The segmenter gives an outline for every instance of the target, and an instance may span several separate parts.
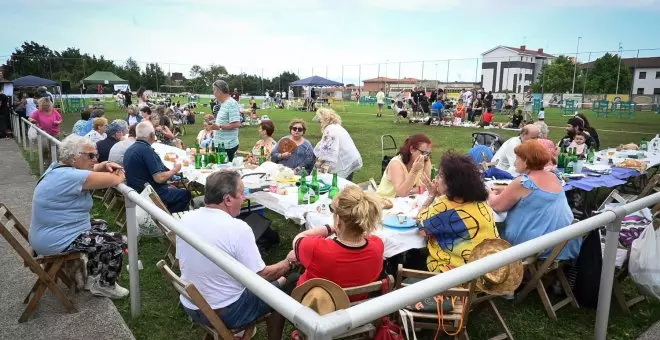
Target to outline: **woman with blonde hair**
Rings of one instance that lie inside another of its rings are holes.
[[[337,173],[339,177],[345,178],[351,182],[354,172],[362,168],[363,165],[361,156],[350,135],[346,129],[342,127],[340,117],[334,110],[327,108],[322,108],[317,111],[314,121],[319,122],[321,126],[322,136],[321,140],[314,149],[314,153],[317,159],[316,166],[318,168],[326,167],[331,173]]]
[[[322,278],[333,282],[344,288],[358,286],[370,283],[379,279],[383,268],[384,245],[382,239],[371,234],[380,226],[382,216],[381,199],[353,185],[349,185],[333,200],[330,206],[334,221],[333,226],[327,225],[305,231],[297,235],[293,241],[293,248],[297,261],[306,269],[297,282],[298,286],[313,278]],[[327,238],[335,233],[336,238]],[[355,296],[356,301],[362,298]]]
[[[135,105],[129,105],[127,108],[128,115],[126,119],[126,123],[127,122],[129,126],[137,124],[141,122],[142,121],[142,117],[138,113],[138,107]]]
[[[84,136],[89,139],[95,143],[105,139],[107,136],[105,132],[106,126],[107,128],[108,123],[107,119],[103,117],[98,118],[94,118],[93,123],[93,129]]]
[[[215,119],[211,114],[204,115],[203,129],[198,133],[196,141],[201,147],[205,147],[211,143],[215,137],[215,131],[213,127]]]
[[[53,108],[53,104],[51,102],[48,97],[43,97],[37,100],[38,110],[32,113],[32,114],[29,118],[29,120],[35,123],[40,129],[54,137],[58,137],[60,133],[59,127],[63,120],[62,116],[57,110]]]
[[[280,164],[282,164],[292,169],[300,168],[304,168],[308,171],[311,171],[315,160],[314,152],[312,144],[303,137],[307,129],[306,122],[300,119],[294,119],[290,122],[289,127],[290,135],[281,138],[273,148],[271,154],[271,160]],[[283,145],[291,144],[288,140],[293,141],[295,145],[294,149],[284,150],[280,150]]]

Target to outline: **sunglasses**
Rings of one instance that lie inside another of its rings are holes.
[[[292,126],[291,131],[302,132],[306,131],[305,130],[304,128],[300,127],[293,127]]]
[[[82,153],[80,154],[87,155],[90,160],[97,159],[98,159],[98,153]]]
[[[420,152],[423,156],[427,157],[432,153],[429,151],[423,151],[419,149],[415,149]]]
[[[332,204],[330,204],[329,206],[328,204],[329,210],[333,215],[335,213],[335,209],[334,209]]]

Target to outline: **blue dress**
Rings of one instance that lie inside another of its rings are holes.
[[[562,228],[571,224],[573,219],[573,215],[563,191],[556,193],[545,191],[538,187],[531,178],[524,174],[521,177],[521,184],[532,192],[529,195],[523,198],[509,211],[505,220],[505,229],[502,237],[513,245],[517,245]],[[557,258],[559,260],[577,259],[583,239],[578,238],[569,241]],[[546,253],[547,256],[550,252],[551,248]]]
[[[279,145],[279,141],[273,149],[271,153],[271,161],[284,165],[289,168],[294,169],[298,167],[305,168],[307,172],[311,172],[313,167],[314,167],[315,161],[314,149],[311,143],[306,138],[305,141],[293,150],[290,157],[287,159],[280,159]],[[280,141],[286,138],[290,138],[290,136],[285,136],[280,139]]]

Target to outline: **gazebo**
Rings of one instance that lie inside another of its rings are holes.
[[[306,96],[305,101],[305,105],[308,111],[315,111],[315,104],[318,103],[323,105],[327,104],[332,106],[332,103],[336,100],[333,98],[321,99],[311,100],[311,92],[313,88],[318,88],[337,87],[344,86],[344,84],[340,82],[333,81],[319,76],[314,76],[296,81],[289,84],[290,87],[298,86],[303,87],[307,87],[310,91],[308,96]],[[341,101],[341,106],[345,109],[343,105],[343,99],[336,98]]]
[[[54,86],[57,84],[55,81],[30,75],[28,76],[21,77],[13,80],[13,88],[20,88],[39,87],[43,86],[47,87]]]
[[[103,71],[97,71],[85,78],[81,81],[85,84],[103,84],[107,85],[112,84],[127,84],[128,82],[111,72]]]

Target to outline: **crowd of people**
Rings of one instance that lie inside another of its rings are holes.
[[[434,272],[444,272],[466,264],[473,249],[486,240],[501,239],[516,245],[568,226],[574,218],[562,188],[562,180],[554,171],[559,147],[599,147],[598,135],[585,117],[579,115],[568,120],[567,136],[557,143],[547,140],[548,128],[543,121],[522,126],[519,136],[508,140],[493,154],[492,146],[478,145],[466,155],[451,151],[444,154],[437,163],[437,175],[431,157],[433,142],[428,135],[418,134],[408,137],[386,167],[376,192],[367,192],[356,186],[348,186],[333,199],[330,208],[334,223],[303,231],[294,238],[286,258],[270,266],[264,263],[251,228],[238,217],[245,198],[242,180],[236,171],[217,171],[206,179],[204,206],[185,215],[180,221],[184,228],[230,255],[237,261],[288,294],[309,280],[319,278],[329,280],[344,288],[367,284],[384,278],[384,243],[375,233],[382,224],[382,198],[406,197],[427,192],[429,198],[422,204],[417,217],[419,232],[427,239],[426,260],[406,265]],[[126,243],[124,236],[108,231],[106,225],[91,220],[92,190],[112,187],[123,182],[140,193],[149,183],[171,213],[189,210],[192,196],[188,190],[169,185],[182,168],[177,162],[170,170],[151,146],[157,141],[176,147],[184,147],[172,133],[167,120],[169,108],[149,105],[143,91],[138,91],[138,105],[128,105],[126,118],[108,121],[102,110],[86,111],[74,125],[71,135],[63,139],[59,152],[59,162],[51,164],[39,181],[34,193],[32,219],[29,237],[33,249],[40,255],[49,255],[71,250],[87,252],[88,288],[95,295],[117,298],[125,297],[129,291],[117,284]],[[269,119],[259,123],[257,141],[249,152],[253,161],[264,153],[265,159],[293,169],[321,169],[349,180],[363,165],[361,155],[339,116],[331,108],[321,108],[312,121],[320,125],[322,137],[315,146],[305,136],[309,123],[301,119],[292,119],[283,138],[275,138],[276,125]],[[280,338],[285,320],[264,302],[182,239],[177,238],[176,254],[184,281],[193,283],[229,328],[240,328],[271,312],[267,322],[269,338]],[[239,150],[240,111],[235,96],[223,80],[213,82],[213,94],[219,105],[216,115],[205,115],[203,127],[195,140],[200,147],[223,145],[231,162]],[[467,91],[461,95],[456,112],[469,120],[491,113],[492,95],[478,92],[475,98]],[[29,118],[50,135],[59,136],[62,119],[48,98],[39,98],[37,108]],[[209,321],[194,303],[181,296],[182,307],[194,322],[208,325]],[[488,190],[485,181],[496,170],[512,179],[509,185]],[[569,242],[558,258],[562,260],[576,259],[582,242],[577,239]],[[503,225],[497,226],[493,214],[507,212]],[[385,95],[377,95],[380,117]],[[435,93],[435,102],[443,103],[444,93]],[[297,266],[305,268],[301,275],[292,270]],[[365,298],[359,295],[350,297],[354,301]]]

